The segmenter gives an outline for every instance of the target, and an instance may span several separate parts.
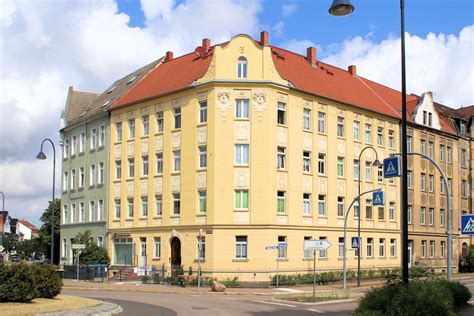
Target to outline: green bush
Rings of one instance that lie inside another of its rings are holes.
[[[469,290],[464,286],[456,282],[450,282],[443,280],[417,280],[411,281],[407,287],[399,282],[388,284],[380,288],[374,288],[368,291],[360,301],[358,307],[355,312],[355,315],[405,315],[409,316],[422,315],[455,315],[455,308],[467,303],[471,296]]]
[[[37,294],[35,283],[35,277],[32,270],[28,264],[21,263],[7,266],[0,264],[0,302],[29,302],[35,298]]]
[[[62,284],[62,279],[56,270],[56,267],[49,265],[32,264],[30,267],[34,276],[37,293],[36,297],[43,298],[53,298],[60,294],[63,283]]]
[[[141,282],[144,284],[146,284],[150,282],[151,278],[151,277],[147,275],[143,275],[142,277],[141,275]]]
[[[220,281],[225,287],[230,288],[235,288],[240,286],[241,284],[237,277],[232,278],[234,279],[227,279]]]

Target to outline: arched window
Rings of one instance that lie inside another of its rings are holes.
[[[237,72],[238,78],[247,78],[247,60],[246,58],[241,56],[241,57],[238,58],[238,63]]]

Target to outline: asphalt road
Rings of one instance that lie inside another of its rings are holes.
[[[262,315],[313,315],[317,314],[340,315],[349,315],[357,306],[356,302],[352,302],[322,305],[303,305],[290,302],[276,302],[271,300],[271,297],[258,295],[215,295],[211,294],[201,295],[172,294],[164,293],[122,292],[100,291],[86,291],[64,290],[62,294],[81,296],[115,303],[121,306],[124,311],[119,315],[161,315],[165,316],[172,315]]]

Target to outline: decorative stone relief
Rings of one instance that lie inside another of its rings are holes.
[[[254,109],[258,112],[258,120],[261,121],[262,119],[264,109],[265,111],[266,105],[266,101],[267,95],[266,91],[262,90],[259,90],[254,92],[253,97],[253,105]]]
[[[309,100],[303,100],[304,107],[311,109],[313,106],[313,102]]]
[[[148,147],[149,143],[148,145],[148,139],[145,139],[141,140],[141,153],[144,154],[148,153],[149,145]]]
[[[138,223],[139,226],[147,226],[147,220],[145,219],[140,219]]]
[[[319,192],[322,193],[326,193],[327,189],[327,180],[324,178],[320,178],[319,181]]]
[[[162,193],[163,187],[163,181],[162,177],[159,177],[154,179],[154,185],[155,193]]]
[[[248,168],[238,168],[234,169],[234,187],[239,188],[249,188],[250,184],[250,172]]]
[[[337,186],[338,194],[342,196],[345,196],[345,181],[338,181]]]
[[[179,132],[176,132],[172,133],[172,141],[173,149],[179,149],[181,144],[181,133]]]
[[[176,175],[171,177],[171,188],[173,192],[179,192],[180,190],[180,176],[178,175]]]
[[[121,121],[121,115],[119,114],[120,115],[115,115],[114,118],[114,122],[116,123]]]
[[[251,91],[249,90],[234,90],[235,98],[241,98],[250,99],[251,93]]]
[[[327,148],[327,145],[326,140],[327,139],[323,138],[319,140],[318,146],[318,150],[321,152],[326,152]]]
[[[288,220],[288,216],[284,215],[277,215],[277,216],[276,220],[277,224],[287,224]]]
[[[152,223],[154,224],[152,225],[162,225],[162,218],[154,218]]]
[[[148,181],[146,180],[141,180],[140,183],[141,195],[147,195],[148,193]]]
[[[121,193],[120,190],[121,192],[121,187],[120,183],[116,183],[118,184],[114,184],[114,191],[113,189],[114,194],[114,198],[120,198]]]
[[[163,135],[160,135],[155,137],[155,149],[157,152],[161,152],[163,149]]]
[[[358,144],[354,145],[353,149],[354,157],[359,157],[359,155],[361,151],[360,145],[356,145]]]
[[[354,113],[354,119],[360,120],[361,116],[357,113]]]
[[[277,93],[277,101],[285,103],[288,103],[288,95],[280,93]]]
[[[219,110],[220,108],[222,121],[225,121],[227,114],[227,110],[232,106],[231,103],[231,96],[229,91],[227,90],[219,90],[217,93],[217,107]]]
[[[337,143],[338,141],[337,147],[338,155],[342,155],[341,156],[345,155],[345,148],[346,150],[345,142],[342,140],[338,140]]]
[[[155,105],[155,110],[156,112],[163,111],[164,107],[164,103],[159,103]]]
[[[277,134],[277,141],[278,145],[285,146],[287,145],[287,129],[282,127],[278,127]]]
[[[312,134],[310,133],[304,133],[303,138],[303,148],[306,150],[312,150]]]
[[[286,190],[287,188],[287,173],[282,172],[278,172],[277,175],[277,188],[281,190]]]
[[[371,160],[373,156],[373,151],[371,150],[366,150],[365,153],[366,159],[367,159]]]
[[[131,220],[126,220],[124,224],[125,224],[125,227],[133,227],[133,219],[129,219]]]
[[[244,46],[240,46],[239,49],[240,54],[241,53],[245,53],[246,47]]]
[[[339,109],[338,110],[337,112],[339,116],[343,116],[343,118],[346,114],[347,113],[343,110]]]
[[[121,156],[121,144],[117,144],[115,145],[114,146],[114,157],[115,159],[119,159]]]
[[[306,175],[304,175],[303,178],[303,191],[309,193],[313,192],[312,191],[312,176]]]
[[[313,224],[313,220],[312,217],[303,217],[302,222],[303,225],[311,225]]]
[[[197,174],[197,185],[198,189],[205,189],[207,184],[206,183],[206,172],[201,172]]]
[[[201,225],[207,224],[206,223],[206,216],[204,215],[198,215],[200,216],[196,216],[195,219],[196,224]]]
[[[395,198],[396,195],[395,190],[394,188],[390,188],[390,195],[389,195],[391,200],[395,200],[396,196]]]
[[[129,157],[134,156],[134,142],[132,141],[133,142],[128,142],[127,145],[127,154]]]
[[[134,183],[132,182],[128,182],[127,185],[127,189],[126,194],[127,192],[127,197],[132,197],[134,192]]]
[[[202,126],[197,129],[197,136],[198,144],[206,144],[207,138],[207,128],[206,126]]]
[[[355,182],[354,187],[354,191],[357,196],[359,193],[359,191],[358,182]]]
[[[149,112],[149,108],[147,107],[141,109],[141,114],[143,115],[147,115]]]
[[[134,111],[131,111],[127,112],[127,118],[130,119],[134,118],[135,116],[135,115]]]
[[[250,221],[250,216],[249,212],[234,212],[233,217],[233,221],[237,223],[249,223]]]
[[[173,217],[170,219],[171,225],[176,225],[174,226],[180,225],[180,218],[178,217]]]
[[[206,100],[208,95],[208,91],[205,91],[197,93],[197,97],[198,101],[202,101]]]
[[[365,119],[366,123],[367,123],[371,124],[372,122],[372,118],[371,117],[367,117],[366,115]]]
[[[235,140],[239,142],[249,142],[250,138],[250,126],[249,122],[235,122],[234,128]]]
[[[327,109],[327,105],[322,103],[319,103],[319,110],[326,111]]]
[[[173,99],[171,102],[172,107],[180,106],[182,101],[181,98],[175,98],[177,99]]]
[[[214,54],[212,58],[211,62],[207,71],[202,78],[204,80],[210,80],[216,77],[216,55]]]

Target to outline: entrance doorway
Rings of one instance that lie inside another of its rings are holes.
[[[179,238],[174,236],[171,240],[171,272],[172,276],[177,276],[180,274],[181,270],[181,242]]]

